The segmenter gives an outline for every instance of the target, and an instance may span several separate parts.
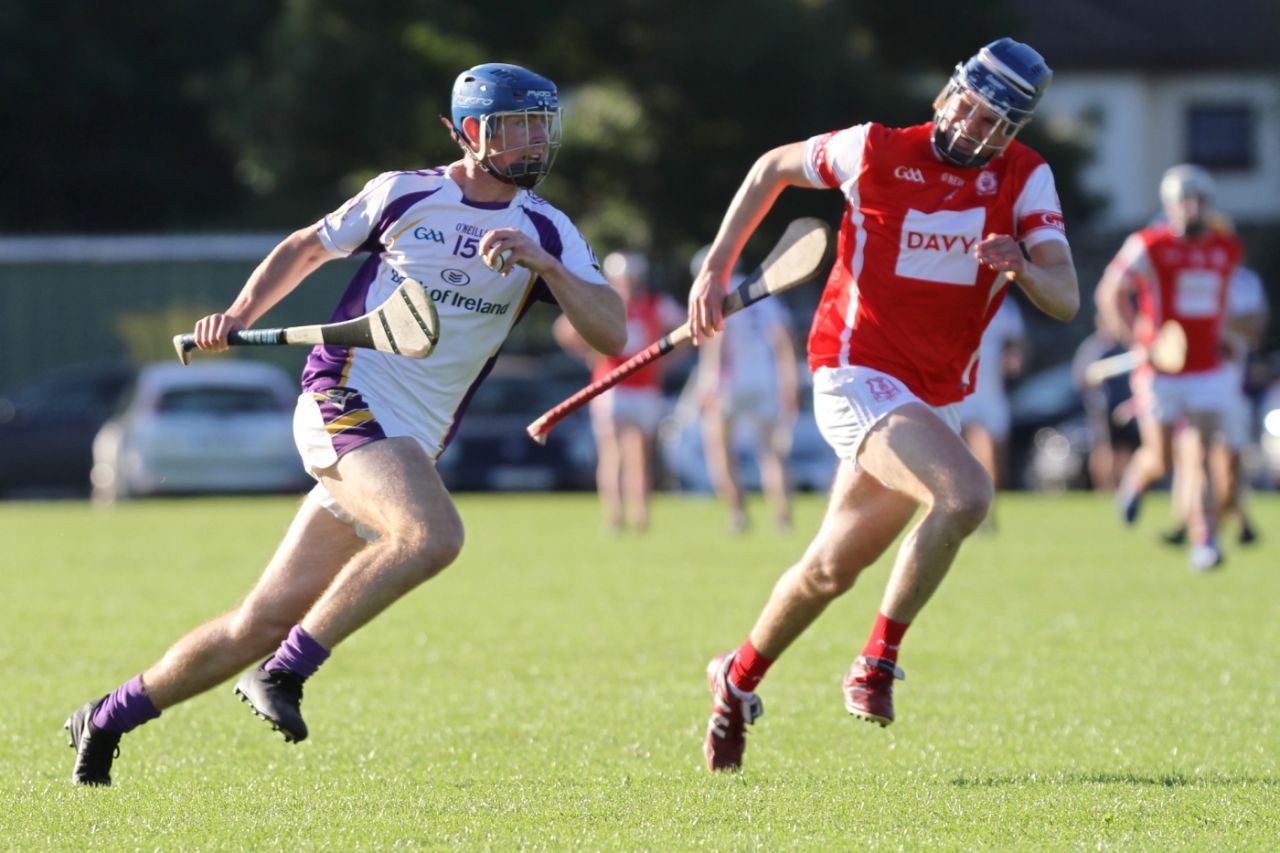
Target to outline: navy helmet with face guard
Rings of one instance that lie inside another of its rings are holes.
[[[561,113],[556,85],[550,80],[519,66],[502,63],[486,63],[462,72],[455,81],[451,98],[452,131],[466,152],[482,169],[502,181],[526,188],[533,188],[550,170],[561,143]],[[520,155],[512,159],[502,156],[514,153]]]
[[[938,154],[950,164],[965,167],[981,167],[1003,152],[1008,143],[1030,120],[1052,78],[1052,72],[1040,54],[1029,46],[1006,37],[988,44],[964,63],[957,65],[947,85],[935,101],[933,142]],[[976,121],[984,108],[993,122]]]

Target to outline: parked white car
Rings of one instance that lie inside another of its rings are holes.
[[[164,494],[302,491],[311,481],[303,469],[292,436],[292,414],[298,391],[296,382],[282,368],[263,363],[230,360],[198,362],[190,366],[162,363],[145,365],[113,414],[94,437],[91,481],[95,500],[105,501]]]

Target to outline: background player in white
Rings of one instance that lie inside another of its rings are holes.
[[[1006,380],[1022,372],[1027,353],[1027,340],[1021,312],[1013,298],[1005,298],[983,334],[979,350],[974,390],[960,404],[961,435],[970,449],[986,470],[997,490],[1005,485],[1008,475],[1008,440],[1011,423],[1010,405],[1006,389]],[[994,529],[994,506],[984,525]]]
[[[688,301],[695,343],[722,330],[721,302],[737,255],[779,195],[787,186],[838,189],[847,201],[835,261],[811,328],[807,352],[814,375],[815,416],[824,436],[840,458],[825,520],[804,556],[781,577],[747,638],[737,650],[714,657],[707,670],[714,703],[703,750],[710,769],[739,768],[745,743],[745,728],[763,709],[754,691],[770,664],[897,538],[921,506],[925,511],[901,543],[871,634],[843,680],[845,708],[853,715],[885,725],[893,721],[892,681],[903,676],[896,662],[902,636],[942,581],[961,543],[985,518],[992,498],[992,481],[959,437],[957,404],[973,385],[973,361],[981,336],[1010,284],[1016,284],[1031,303],[1057,319],[1070,319],[1079,309],[1079,292],[1051,171],[1041,157],[1012,138],[1030,119],[1052,75],[1033,48],[1001,38],[958,66],[936,101],[933,122],[902,129],[868,122],[773,149],[758,158],[734,197]]]
[[[110,768],[121,735],[269,655],[237,681],[236,692],[291,742],[308,736],[299,710],[303,684],[339,642],[456,558],[463,544],[463,525],[433,463],[450,438],[472,389],[483,378],[512,326],[533,298],[554,299],[585,339],[604,352],[618,352],[626,339],[621,299],[603,281],[587,243],[564,214],[529,192],[550,168],[560,142],[560,112],[555,84],[519,66],[486,63],[461,73],[452,92],[452,122],[444,120],[464,152],[461,159],[443,168],[381,174],[337,211],[287,237],[260,263],[228,310],[199,319],[194,334],[202,351],[224,351],[229,331],[248,327],[324,262],[358,252],[369,253],[334,313],[335,320],[360,314],[381,302],[404,276],[415,277],[430,292],[439,312],[439,342],[430,358],[419,361],[367,350],[317,346],[308,358],[294,431],[305,464],[318,481],[259,580],[241,605],[186,634],[157,662],[109,694],[76,710],[66,722],[76,754],[73,782],[110,785]],[[506,251],[512,252],[499,274],[489,267]]]
[[[598,452],[596,477],[598,493],[610,532],[618,533],[627,525],[639,533],[648,529],[655,438],[665,406],[661,391],[661,375],[675,363],[662,360],[642,367],[590,402],[590,415]],[[564,316],[554,324],[554,335],[562,347],[584,359],[591,370],[591,380],[596,382],[686,319],[678,303],[669,295],[648,288],[648,263],[640,253],[617,251],[606,256],[603,266],[606,278],[622,298],[626,311],[627,341],[620,356],[601,355],[588,344]]]
[[[1113,336],[1129,346],[1149,346],[1165,323],[1177,322],[1186,336],[1186,362],[1177,374],[1159,372],[1149,365],[1134,371],[1132,379],[1142,441],[1117,489],[1117,505],[1124,524],[1135,524],[1142,494],[1176,464],[1188,464],[1188,481],[1197,497],[1190,522],[1192,541],[1189,563],[1198,572],[1218,566],[1223,558],[1217,539],[1217,512],[1208,467],[1208,445],[1219,427],[1224,400],[1221,367],[1221,342],[1228,281],[1243,252],[1237,237],[1210,227],[1214,181],[1203,168],[1185,164],[1167,169],[1160,183],[1160,198],[1167,220],[1132,233],[1106,270],[1094,294],[1101,322]],[[1172,437],[1175,426],[1183,419],[1194,440],[1188,454],[1172,454]]]
[[[790,529],[791,515],[788,462],[797,407],[797,365],[789,318],[781,300],[762,300],[725,319],[723,334],[704,341],[699,348],[697,384],[705,458],[713,487],[730,512],[729,527],[736,533],[746,529],[749,523],[740,476],[733,451],[734,440],[740,429],[749,430],[760,473],[762,492],[779,530]],[[692,274],[697,277],[710,246],[699,251],[691,261]],[[729,286],[735,289],[743,276],[735,272]]]

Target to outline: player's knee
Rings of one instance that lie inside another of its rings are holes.
[[[465,537],[461,524],[437,523],[430,525],[411,525],[396,536],[397,543],[408,563],[418,576],[416,581],[421,582],[433,577],[453,563],[461,553]]]
[[[954,488],[937,505],[947,520],[957,531],[967,535],[978,528],[988,515],[994,496],[994,487],[990,478],[984,472],[980,475],[970,477]]]
[[[826,600],[835,599],[853,587],[858,575],[864,567],[835,559],[834,555],[819,555],[810,556],[804,565],[803,575],[807,589],[814,597]]]

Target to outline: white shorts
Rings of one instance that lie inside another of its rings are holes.
[[[868,433],[884,417],[904,405],[916,403],[931,409],[953,432],[960,432],[959,403],[934,407],[922,401],[899,380],[886,373],[862,366],[836,368],[821,367],[813,375],[815,419],[821,433],[840,459],[857,465],[857,454]]]
[[[338,387],[319,393],[305,391],[299,395],[294,414],[293,427],[295,443],[307,471],[318,480],[318,471],[333,466],[342,455],[368,443],[391,437],[411,437],[419,443],[430,458],[435,459],[436,452],[423,437],[409,428],[403,419],[396,416],[393,407],[370,400],[354,388]],[[379,535],[340,507],[321,482],[317,482],[309,496],[340,520],[352,525],[359,536],[374,542]]]
[[[1163,424],[1173,424],[1190,412],[1210,412],[1222,414],[1225,391],[1221,369],[1180,375],[1134,373],[1132,385],[1139,412]]]
[[[996,441],[1002,441],[1008,437],[1011,424],[1011,416],[1008,398],[1003,394],[977,391],[964,399],[959,405],[959,413],[962,426],[979,425]]]
[[[777,390],[771,387],[737,388],[730,387],[720,394],[720,404],[722,412],[727,419],[749,418],[756,422],[770,423],[778,421],[781,415]]]
[[[592,421],[597,433],[624,426],[630,426],[638,428],[647,435],[655,435],[663,413],[663,399],[657,388],[646,388],[614,387],[595,398],[589,404]]]

